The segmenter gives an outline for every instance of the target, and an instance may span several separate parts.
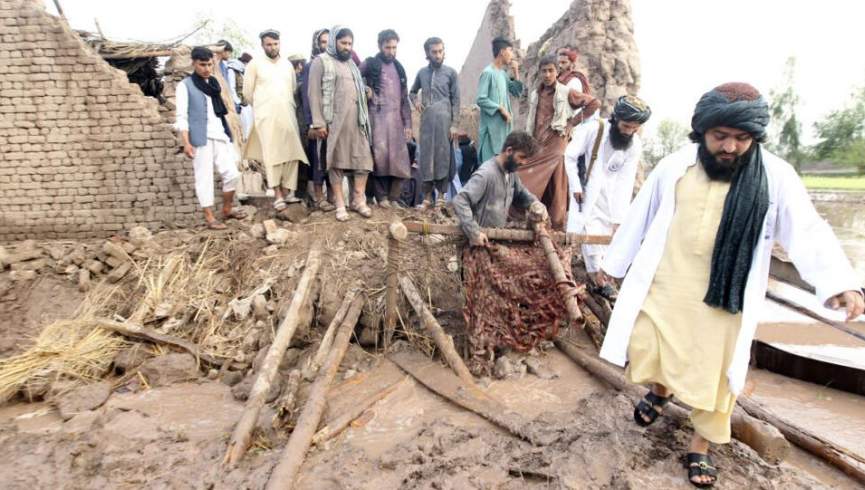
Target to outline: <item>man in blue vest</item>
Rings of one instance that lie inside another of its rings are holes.
[[[202,208],[208,228],[213,229],[226,229],[225,225],[217,220],[212,209],[214,205],[214,169],[220,174],[223,188],[223,202],[222,213],[224,219],[243,219],[246,215],[241,210],[233,211],[232,206],[236,187],[240,174],[237,167],[238,155],[232,143],[232,136],[226,119],[227,109],[221,97],[221,88],[215,78],[211,77],[214,67],[212,50],[204,47],[194,47],[191,53],[194,73],[178,84],[176,91],[176,118],[175,129],[181,133],[184,154],[193,160],[196,195]]]

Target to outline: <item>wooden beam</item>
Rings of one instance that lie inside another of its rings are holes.
[[[224,460],[224,464],[235,465],[243,457],[251,442],[252,433],[273,382],[277,374],[279,365],[292,338],[299,326],[301,311],[306,303],[321,264],[321,243],[315,243],[311,248],[306,261],[305,269],[295,290],[288,312],[279,326],[275,337],[265,357],[249,396],[246,406],[230,440]]]
[[[789,453],[790,445],[778,429],[771,425],[748,415],[741,408],[737,408],[734,412],[731,422],[733,436],[752,448],[766,461],[776,463],[784,460]],[[591,374],[599,378],[609,385],[633,398],[642,398],[645,394],[641,388],[628,382],[621,370],[603,362],[568,339],[559,338],[555,340],[556,346],[577,364]],[[683,408],[671,403],[664,408],[664,415],[673,417],[679,420],[688,420],[689,412]]]
[[[421,320],[422,325],[428,334],[432,337],[442,356],[460,379],[467,384],[474,386],[475,381],[460,355],[456,351],[452,337],[446,333],[426,306],[422,298],[412,282],[407,276],[401,276],[399,280],[404,294]]]
[[[519,241],[530,242],[535,240],[535,235],[532,230],[499,228],[482,228],[481,230],[490,240]],[[409,232],[424,234],[454,235],[463,236],[463,231],[456,225],[449,225],[420,222],[405,222],[404,224]],[[600,235],[585,235],[572,233],[552,232],[550,237],[559,243],[580,244],[609,244],[612,236]]]
[[[265,488],[269,490],[282,490],[292,488],[315,433],[319,425],[326,406],[326,395],[348,347],[350,339],[366,300],[365,295],[361,294],[354,298],[339,328],[327,358],[311,388],[307,400],[277,465],[274,469]]]

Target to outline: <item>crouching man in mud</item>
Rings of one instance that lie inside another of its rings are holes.
[[[769,118],[767,103],[755,88],[744,83],[726,83],[701,96],[692,117],[692,144],[665,158],[649,176],[614,237],[601,268],[609,276],[625,277],[600,355],[607,360],[624,367],[630,382],[651,385],[651,390],[635,408],[634,419],[641,427],[653,423],[674,395],[692,408],[691,419],[695,429],[686,458],[688,480],[697,487],[713,486],[719,475],[708,455],[709,443],[730,443],[732,410],[745,384],[751,344],[766,291],[772,247],[776,240],[786,251],[805,280],[816,286],[817,295],[829,308],[846,308],[848,322],[863,313],[863,299],[854,273],[829,225],[818,215],[798,175],[788,163],[761,148]]]
[[[524,187],[516,172],[517,168],[535,153],[536,143],[530,135],[521,131],[514,131],[506,137],[500,153],[487,161],[474,173],[452,202],[461,228],[472,246],[488,246],[488,238],[480,229],[484,227],[503,227],[506,223],[509,209],[512,205],[520,209],[529,209],[529,218],[533,221],[546,221],[548,216],[545,206],[530,192]]]

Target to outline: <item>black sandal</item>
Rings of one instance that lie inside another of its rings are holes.
[[[701,488],[711,487],[717,482],[718,476],[717,468],[713,464],[711,459],[707,454],[695,453],[687,453],[685,466],[688,471],[688,481],[696,487]],[[692,479],[696,477],[708,477],[712,480],[707,483],[698,483]]]
[[[652,424],[662,414],[654,407],[663,408],[674,396],[664,397],[657,395],[650,390],[644,398],[635,406],[634,417],[635,422],[642,427],[646,427]],[[649,418],[648,422],[644,417]]]

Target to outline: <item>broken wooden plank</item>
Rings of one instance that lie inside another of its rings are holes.
[[[502,404],[482,391],[476,386],[467,384],[449,371],[441,371],[438,365],[420,353],[404,351],[391,354],[388,358],[428,389],[448,400],[482,417],[512,434],[537,446],[545,445],[545,441],[529,428],[529,421],[519,414],[508,409]]]
[[[371,407],[391,394],[405,382],[408,376],[374,393],[349,407],[348,411],[329,422],[316,433],[312,440],[312,445],[318,445],[331,439],[339,434]]]

